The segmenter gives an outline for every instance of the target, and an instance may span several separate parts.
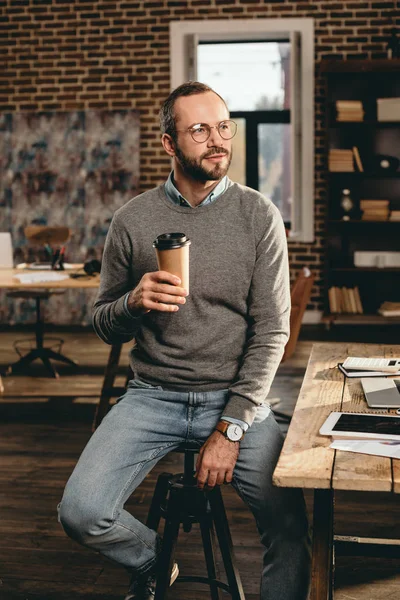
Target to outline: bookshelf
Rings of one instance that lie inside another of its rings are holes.
[[[321,61],[321,71],[324,75],[326,102],[325,112],[326,146],[327,206],[325,228],[324,285],[324,322],[328,324],[352,324],[369,325],[400,324],[400,317],[384,317],[377,312],[383,301],[400,302],[400,266],[377,265],[372,262],[369,266],[356,266],[355,253],[400,252],[400,214],[392,211],[400,211],[400,116],[383,121],[382,112],[378,113],[378,98],[400,98],[400,59],[380,59],[375,60]],[[354,311],[354,297],[359,294],[362,306],[362,313]],[[341,291],[338,298],[333,288],[345,289],[346,303],[340,303]],[[383,168],[382,160],[389,161],[389,167]],[[391,216],[399,220],[388,220]],[[388,102],[393,108],[393,100]]]

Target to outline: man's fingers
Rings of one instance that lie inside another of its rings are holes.
[[[181,279],[177,276],[170,273],[166,271],[156,271],[148,274],[150,278],[154,281],[162,283],[166,283],[176,287],[181,285]],[[180,288],[183,289],[185,288]]]
[[[182,296],[184,297],[188,295],[186,290],[182,287],[171,285],[164,283],[157,283],[153,281],[149,281],[144,288],[147,292],[165,294],[176,296]]]
[[[224,476],[225,482],[225,483],[230,484],[232,482],[233,476],[233,472],[232,470],[225,472],[225,478]]]
[[[186,299],[182,296],[172,296],[166,293],[148,293],[148,300],[153,302],[157,302],[167,304],[174,304],[178,303],[180,304],[184,304],[186,303]]]
[[[201,468],[197,475],[198,488],[203,489],[207,482],[209,473],[208,472],[208,471]]]
[[[214,488],[218,481],[217,481],[219,477],[219,472],[209,472],[208,477],[207,485],[210,489]]]
[[[226,480],[226,473],[222,471],[219,471],[216,480],[216,484],[219,485],[219,486],[224,484]]]
[[[175,304],[169,304],[150,301],[145,301],[144,300],[143,305],[145,309],[158,311],[165,312],[175,312],[179,310],[179,306]]]

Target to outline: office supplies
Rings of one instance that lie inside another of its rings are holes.
[[[400,416],[396,415],[377,414],[367,413],[354,413],[332,412],[322,425],[319,431],[320,435],[326,435],[331,436],[336,439],[363,439],[400,441]]]
[[[34,283],[45,282],[59,281],[70,278],[65,274],[57,273],[50,271],[51,272],[29,273],[17,274],[12,277],[19,280],[20,283],[24,284],[30,284]]]
[[[394,380],[385,378],[361,378],[361,383],[368,406],[372,408],[396,408],[400,407],[400,393]]]
[[[390,375],[400,375],[400,370],[394,373],[390,373],[382,371],[370,371],[346,369],[343,367],[343,363],[338,363],[338,368],[345,376],[350,378],[365,377],[386,377]]]
[[[375,358],[353,357],[348,357],[343,363],[343,368],[347,370],[348,369],[363,371],[381,371],[389,373],[395,373],[400,370],[400,359],[396,358]]]
[[[330,446],[332,449],[345,451],[365,454],[369,455],[380,456],[400,459],[400,442],[385,442],[369,440],[334,440]]]

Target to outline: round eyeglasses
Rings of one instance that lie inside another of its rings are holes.
[[[237,125],[234,121],[230,120],[221,121],[217,126],[211,126],[205,123],[196,124],[190,127],[186,130],[178,130],[176,131],[189,132],[193,140],[198,143],[202,143],[208,140],[211,134],[211,129],[216,128],[221,138],[225,140],[228,140],[234,137],[237,131]]]

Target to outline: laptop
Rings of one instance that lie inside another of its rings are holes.
[[[361,378],[361,383],[367,403],[370,408],[400,408],[400,380],[395,380],[384,377],[377,377],[375,378]]]
[[[12,245],[11,234],[7,232],[0,232],[0,268],[13,268],[13,250]]]

